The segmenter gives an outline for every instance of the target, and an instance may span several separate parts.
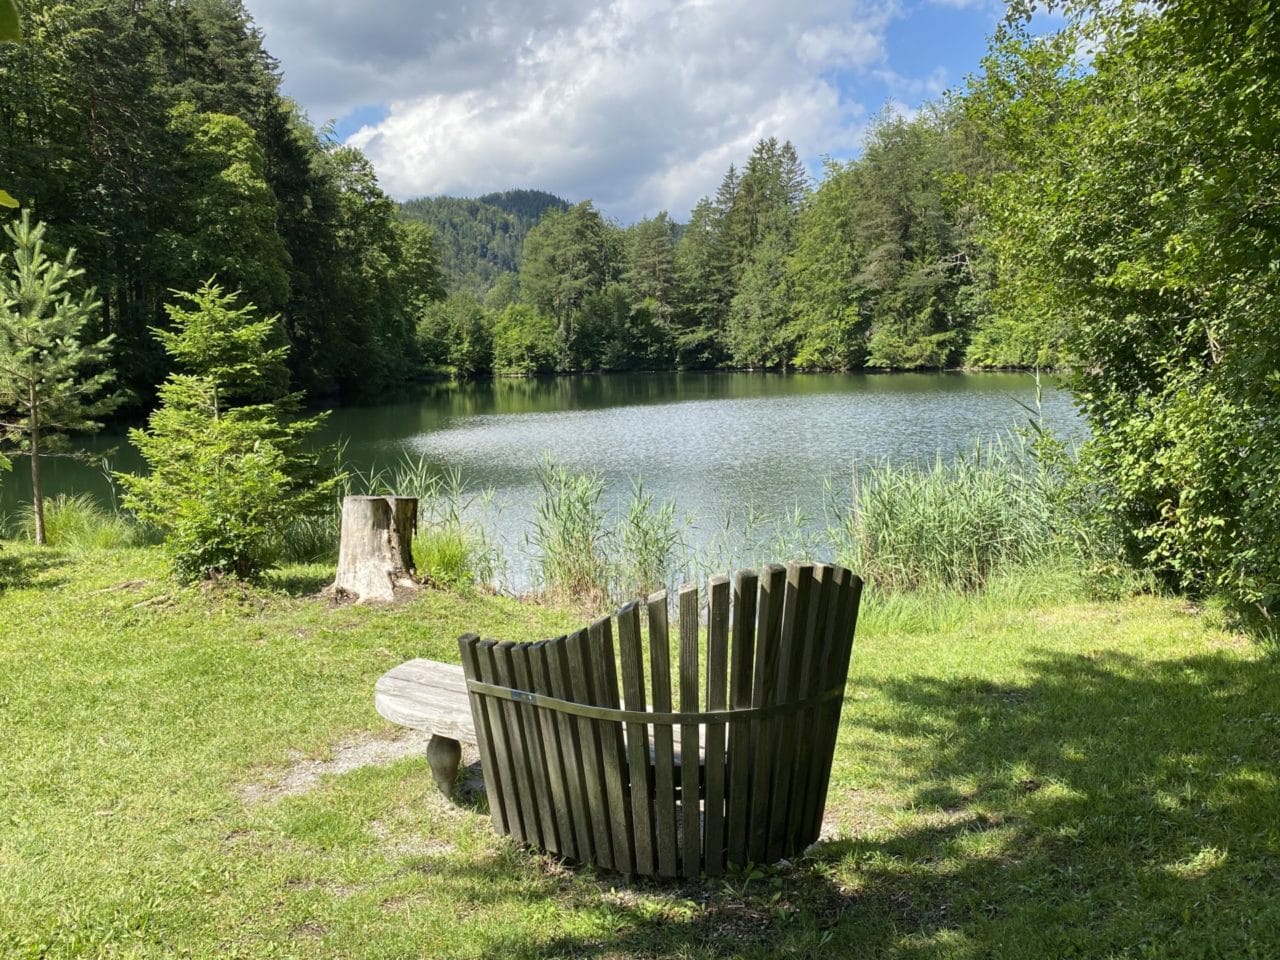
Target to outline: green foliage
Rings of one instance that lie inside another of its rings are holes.
[[[493,336],[493,366],[496,373],[527,375],[552,372],[556,369],[557,355],[555,348],[556,330],[552,318],[532,307],[521,304],[511,304],[499,314],[494,323]]]
[[[0,42],[20,41],[22,36],[21,27],[15,0],[0,0]],[[17,208],[20,204],[6,191],[0,188],[0,207],[9,208]]]
[[[984,157],[971,141],[961,113],[952,106],[928,108],[910,120],[891,113],[882,114],[871,128],[863,157],[844,165],[829,163],[826,177],[800,217],[796,247],[787,268],[794,289],[793,320],[798,365],[848,367],[860,365],[906,369],[952,366],[958,360],[984,294],[985,278],[975,267],[981,256],[973,238],[968,208],[950,187],[954,178],[982,170]]]
[[[621,244],[616,228],[605,220],[588,200],[564,211],[548,213],[527,236],[520,271],[520,287],[523,300],[554,319],[559,363],[562,369],[580,369],[598,355],[598,338],[594,335],[579,336],[577,329],[584,302],[617,278]]]
[[[100,550],[113,551],[146,543],[148,536],[145,530],[119,513],[107,510],[88,494],[73,495],[59,494],[45,502],[43,528],[47,544],[78,555]],[[37,528],[34,507],[23,510],[19,520],[21,535],[35,541]]]
[[[134,429],[129,434],[151,470],[146,476],[119,475],[126,492],[124,503],[144,522],[161,531],[176,574],[186,581],[222,574],[254,580],[279,559],[282,536],[294,519],[317,511],[332,500],[339,478],[324,476],[316,454],[305,451],[305,442],[322,418],[292,419],[298,398],[285,393],[277,372],[284,357],[283,348],[270,346],[278,336],[278,318],[258,321],[256,309],[208,282],[195,293],[179,295],[189,306],[172,304],[167,307],[174,330],[160,336],[169,354],[189,372],[171,375],[160,388],[160,406],[152,413],[146,430]],[[231,405],[232,398],[251,401]]]
[[[76,247],[88,280],[102,296],[101,333],[115,335],[113,363],[123,384],[145,405],[170,366],[148,329],[164,325],[163,304],[169,289],[191,289],[214,273],[269,312],[281,311],[294,382],[309,392],[369,393],[415,373],[414,327],[423,302],[443,295],[433,241],[397,228],[395,209],[355,150],[336,146],[280,94],[278,66],[262,47],[262,37],[239,0],[168,3],[121,0],[27,0],[23,5],[24,43],[0,45],[0,162],[5,187],[46,220],[62,242]]]
[[[276,228],[276,202],[265,176],[266,157],[250,125],[240,118],[224,114],[198,112],[192,103],[182,102],[170,111],[169,130],[185,147],[172,172],[186,185],[176,229],[167,236],[172,265],[169,272],[177,287],[187,288],[216,273],[241,290],[249,300],[271,310],[285,305],[289,296],[286,247]]]
[[[518,271],[524,240],[528,233],[548,211],[565,211],[570,205],[560,198],[538,191],[510,191],[502,194],[490,194],[473,200],[448,197],[425,198],[408,201],[400,205],[400,217],[428,225],[439,239],[442,270],[452,291],[467,291],[482,297],[505,277]]]
[[[222,287],[209,280],[195,294],[179,293],[178,298],[190,304],[191,309],[170,305],[168,312],[175,329],[152,328],[152,332],[175,362],[190,375],[211,383],[214,388],[214,415],[221,409],[220,401],[279,397],[287,390],[288,376],[284,361],[288,351],[281,341],[279,317],[258,318],[258,308],[250,302],[237,305],[239,297],[225,295]]]
[[[493,369],[494,337],[494,317],[470,293],[460,292],[450,296],[447,300],[427,305],[418,324],[417,333],[420,353],[426,363],[449,366],[457,378],[468,378]]]
[[[972,109],[1006,162],[986,205],[1003,293],[1010,311],[1059,316],[1068,326],[1076,393],[1093,430],[1087,463],[1109,483],[1108,511],[1125,532],[1131,559],[1191,593],[1217,591],[1270,617],[1280,609],[1280,514],[1273,484],[1280,448],[1274,424],[1280,412],[1280,344],[1272,323],[1280,297],[1280,223],[1269,200],[1280,183],[1280,94],[1271,81],[1280,62],[1280,11],[1272,5],[1168,0],[1152,5],[1067,4],[1069,27],[1050,42],[1031,41],[1012,28],[1000,37],[972,94]],[[1087,71],[1071,59],[1082,46],[1095,51]]]
[[[119,397],[105,392],[114,375],[101,367],[111,345],[111,337],[84,343],[85,330],[93,323],[101,305],[92,291],[72,292],[85,271],[75,266],[75,249],[68,250],[63,260],[54,260],[45,252],[45,223],[30,224],[30,211],[24,210],[20,219],[3,229],[14,250],[0,255],[0,408],[9,414],[0,427],[0,434],[14,449],[30,455],[36,542],[45,543],[42,488],[40,471],[41,457],[59,448],[70,431],[94,431],[102,425],[95,419],[115,408]]]
[[[0,0],[0,41],[20,41],[22,37],[21,25],[15,0]]]

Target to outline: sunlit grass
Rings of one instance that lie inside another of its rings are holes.
[[[456,659],[455,637],[468,629],[511,640],[548,637],[578,624],[575,616],[497,596],[428,590],[411,603],[384,607],[335,606],[305,595],[333,576],[328,565],[285,568],[260,587],[173,587],[157,550],[69,553],[3,543],[0,654],[0,956],[385,957],[1120,957],[1268,957],[1280,954],[1280,774],[1280,670],[1265,652],[1174,598],[1089,601],[1074,576],[1051,569],[993,578],[985,591],[868,597],[857,639],[826,817],[833,839],[790,869],[757,870],[705,885],[628,884],[616,876],[567,868],[496,837],[479,808],[442,801],[420,756],[325,777],[304,793],[250,803],[245,787],[276,783],[300,759],[326,759],[344,744],[396,733],[372,711],[372,682],[389,666],[415,656]]]

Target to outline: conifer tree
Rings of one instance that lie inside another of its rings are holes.
[[[151,468],[146,476],[121,475],[127,506],[163,533],[178,577],[189,580],[223,574],[250,580],[271,566],[277,557],[283,531],[292,519],[313,512],[332,495],[340,479],[323,471],[317,454],[304,445],[324,417],[296,418],[299,396],[287,392],[286,354],[278,317],[259,318],[257,309],[208,280],[197,292],[179,294],[186,304],[167,305],[172,331],[152,330],[183,373],[173,373],[159,389],[161,405],[152,413],[146,430],[132,430],[129,436]]]
[[[119,398],[104,392],[113,378],[111,371],[95,367],[106,357],[112,337],[85,344],[81,339],[87,324],[95,318],[100,306],[91,290],[72,295],[71,288],[84,271],[74,266],[75,250],[69,250],[62,261],[51,259],[45,252],[45,223],[31,224],[29,210],[3,230],[13,245],[12,253],[0,254],[0,407],[8,416],[0,425],[0,431],[18,452],[30,454],[36,543],[45,544],[41,457],[57,450],[68,432],[96,430],[102,425],[94,419],[114,408]]]

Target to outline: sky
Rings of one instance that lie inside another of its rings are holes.
[[[1005,6],[996,0],[480,0],[423,4],[421,0],[245,0],[284,74],[283,89],[320,125],[333,120],[336,136],[360,148],[374,164],[384,189],[398,199],[440,195],[471,196],[513,188],[544,189],[574,202],[591,198],[604,213],[625,224],[665,209],[681,221],[702,195],[713,193],[731,162],[741,165],[762,136],[790,140],[814,175],[825,158],[856,157],[869,122],[885,107],[909,114],[974,72]]]

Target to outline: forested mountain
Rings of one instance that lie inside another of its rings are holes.
[[[280,91],[280,73],[240,0],[32,0],[24,6],[27,40],[0,48],[0,166],[7,189],[48,226],[52,243],[74,247],[103,303],[99,334],[115,334],[113,366],[141,406],[169,370],[151,328],[166,325],[165,302],[211,278],[281,319],[295,386],[313,395],[381,390],[435,368],[461,375],[664,368],[936,368],[963,364],[1026,365],[1054,362],[1061,336],[1056,324],[997,310],[992,267],[978,233],[975,202],[999,165],[963,97],[925,109],[909,119],[887,113],[873,125],[861,158],[828,166],[820,183],[812,183],[791,142],[765,137],[688,215],[685,227],[665,211],[623,228],[587,202],[574,205],[537,189],[396,203],[383,193],[366,158],[320,134]]]
[[[28,0],[22,6],[25,42],[0,46],[0,166],[7,190],[49,226],[50,243],[74,248],[102,302],[101,332],[115,334],[113,367],[139,403],[145,403],[167,371],[167,362],[150,328],[167,324],[163,307],[173,290],[190,291],[211,275],[268,313],[281,313],[295,384],[306,391],[356,393],[402,379],[417,371],[415,322],[424,304],[443,292],[431,234],[419,224],[401,222],[361,153],[320,136],[293,103],[280,95],[280,74],[240,0]]]
[[[525,237],[546,212],[567,210],[568,202],[549,193],[535,190],[513,190],[470,199],[444,196],[411,200],[399,205],[402,218],[427,224],[435,231],[444,273],[451,289],[469,291],[481,296],[489,291],[500,276],[517,272]]]
[[[886,112],[871,127],[863,156],[847,163],[829,163],[820,184],[812,184],[791,143],[762,138],[740,169],[731,165],[715,193],[699,201],[682,229],[664,211],[624,228],[604,218],[591,202],[549,211],[530,228],[518,257],[485,261],[494,269],[479,282],[475,270],[455,284],[451,302],[428,307],[419,332],[426,360],[468,374],[490,369],[509,373],[670,368],[827,369],[1051,365],[1059,355],[1061,332],[1052,322],[1012,322],[993,309],[993,271],[979,237],[976,204],[994,162],[960,100],[929,106],[910,119]],[[486,235],[488,220],[464,221],[447,227],[453,237]],[[417,201],[468,215],[480,201]],[[518,281],[500,271],[517,268]]]

